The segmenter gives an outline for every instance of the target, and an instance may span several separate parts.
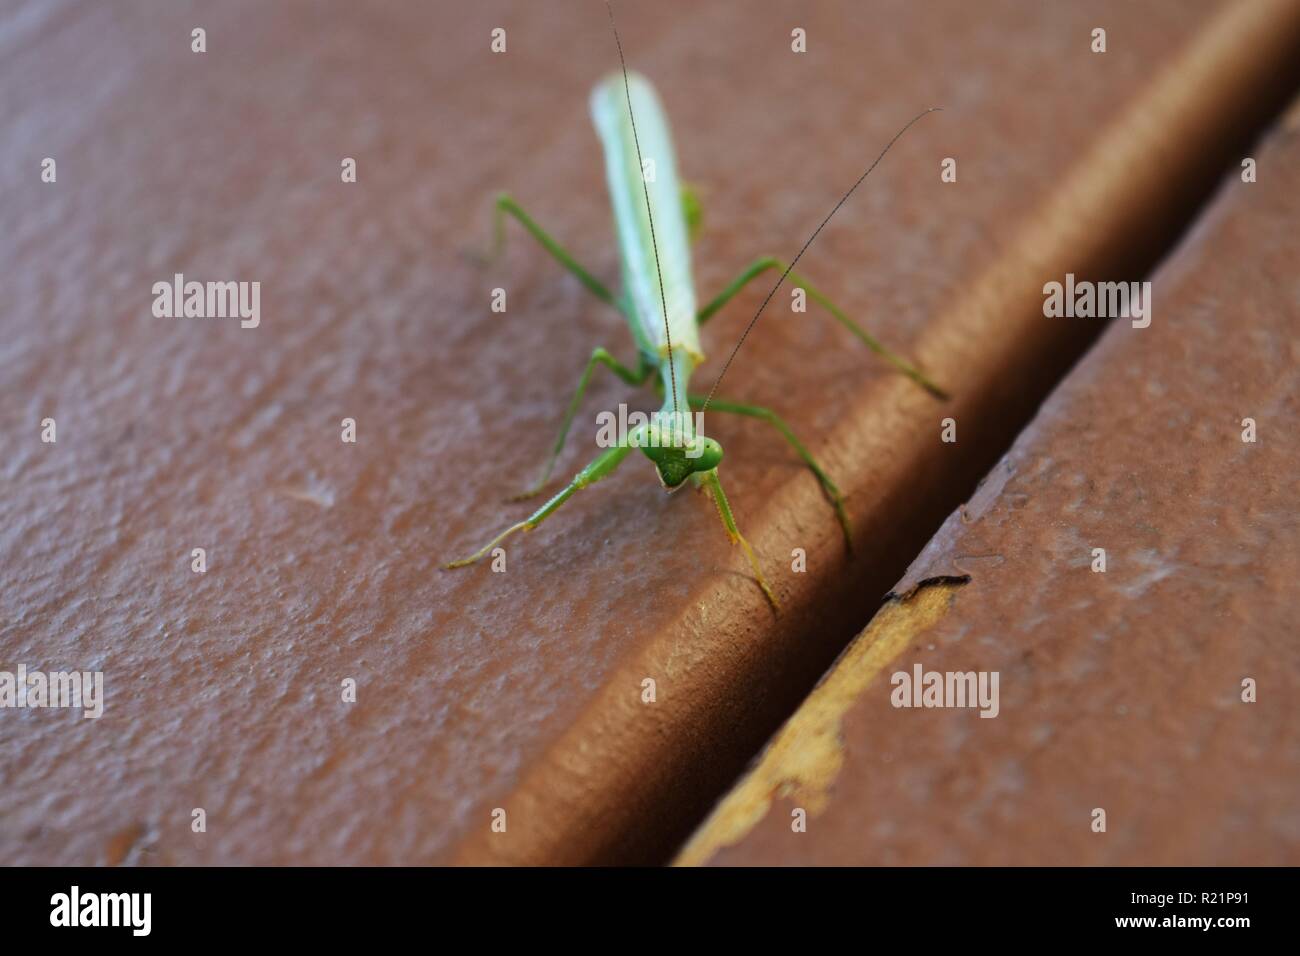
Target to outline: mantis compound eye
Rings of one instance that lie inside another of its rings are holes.
[[[723,450],[721,445],[715,440],[701,436],[696,438],[693,443],[695,447],[688,449],[688,459],[694,462],[693,471],[711,471],[719,465],[723,457]],[[697,457],[691,458],[692,453]]]

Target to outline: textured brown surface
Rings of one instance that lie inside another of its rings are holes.
[[[585,357],[596,344],[630,354],[620,323],[516,232],[505,265],[484,274],[459,254],[484,238],[489,195],[507,187],[603,277],[617,275],[598,151],[585,114],[587,89],[616,62],[603,7],[593,4],[228,4],[198,9],[147,3],[9,5],[0,39],[0,107],[5,133],[0,436],[6,450],[0,511],[0,666],[103,668],[109,700],[99,722],[56,712],[0,712],[0,858],[7,862],[382,862],[651,859],[705,808],[877,605],[877,598],[1089,333],[1033,319],[1045,274],[1134,268],[1150,253],[1219,159],[1224,138],[1246,127],[1295,64],[1296,5],[1252,2],[1207,27],[1216,4],[1174,0],[1141,4],[825,4],[743,16],[723,5],[627,5],[620,20],[630,61],[661,87],[685,171],[706,202],[696,278],[709,295],[758,254],[790,256],[868,158],[919,107],[942,102],[951,112],[905,139],[806,259],[807,274],[898,349],[919,357],[958,398],[942,407],[870,359],[826,319],[774,311],[747,344],[723,391],[783,411],[847,492],[861,548],[850,563],[815,483],[763,424],[714,418],[733,504],[787,605],[775,622],[700,498],[662,495],[648,467],[635,461],[510,551],[509,572],[436,570],[521,510],[500,501],[534,472]],[[152,318],[150,286],[172,276],[262,281],[262,325]],[[755,289],[705,332],[717,361],[762,294]],[[598,378],[586,414],[615,405],[625,390]],[[581,424],[561,466],[568,472],[591,453]],[[939,446],[938,418],[961,420],[961,442]],[[808,550],[809,574],[781,573],[794,546]],[[1111,52],[1088,53],[1088,31],[1107,25]],[[939,183],[939,158],[959,157],[959,184]],[[809,54],[788,52],[793,24],[809,29]],[[509,314],[487,311],[494,285],[509,287]],[[508,27],[509,53],[488,53],[489,30]],[[489,836],[489,811],[509,809],[509,833]],[[358,158],[359,183],[339,183],[340,157]],[[58,184],[39,183],[41,157],[58,158]],[[659,703],[639,704],[642,677],[657,677]],[[58,445],[38,442],[43,417],[58,419]],[[206,27],[209,53],[190,53],[189,30]],[[191,548],[208,548],[208,573],[190,573]],[[341,418],[358,420],[358,444],[339,442]],[[208,834],[189,832],[193,807],[208,811]],[[339,702],[345,677],[359,681],[358,703]]]
[[[1057,391],[970,502],[948,520],[897,589],[912,600],[889,606],[861,637],[689,844],[681,862],[825,864],[1295,864],[1300,861],[1300,655],[1295,618],[1300,602],[1300,451],[1295,424],[1300,410],[1300,241],[1300,123],[1294,119],[1257,150],[1259,182],[1229,178],[1217,203],[1155,280],[1153,324],[1144,330],[1119,321]],[[969,710],[893,708],[890,676],[920,663],[926,671],[998,671],[1001,714],[989,720]],[[800,805],[812,814],[806,834],[791,831],[791,811]],[[1242,418],[1257,421],[1257,443],[1242,442]],[[1091,832],[1093,808],[1107,811],[1107,832]],[[1257,681],[1258,702],[1242,702],[1244,678]],[[1093,547],[1106,550],[1106,573],[1093,572]],[[966,584],[926,584],[965,576]]]

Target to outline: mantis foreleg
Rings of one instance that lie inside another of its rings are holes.
[[[699,474],[699,483],[711,493],[721,519],[732,543],[740,545],[748,560],[757,583],[775,610],[779,608],[779,604],[774,594],[763,576],[753,549],[739,530],[715,469]]]
[[[839,489],[781,417],[771,410],[764,407],[727,401],[715,397],[709,404],[710,409],[756,418],[767,422],[779,431],[821,483],[823,490],[834,506],[849,551],[852,552],[852,538],[850,521]],[[688,398],[692,410],[701,410],[705,401],[705,396],[693,395]]]
[[[916,367],[891,351],[847,316],[821,292],[813,287],[798,273],[790,271],[787,278],[794,287],[803,289],[807,295],[824,308],[839,322],[868,347],[936,397],[946,399],[948,395]],[[787,265],[774,257],[764,257],[757,260],[744,270],[739,277],[697,313],[697,323],[702,326],[753,279],[765,272],[773,270],[785,272]]]
[[[554,512],[576,492],[606,477],[614,471],[632,448],[629,444],[621,444],[602,453],[575,475],[569,484],[549,500],[528,518],[512,525],[492,539],[482,548],[468,557],[447,563],[444,568],[451,569],[474,563],[488,554],[507,537],[517,531],[527,531],[536,527]]]

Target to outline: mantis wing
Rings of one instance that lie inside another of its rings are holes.
[[[703,359],[696,320],[696,304],[691,268],[689,236],[670,132],[662,106],[651,84],[639,74],[628,73],[626,90],[622,74],[613,74],[598,85],[591,95],[591,115],[604,150],[608,185],[620,249],[625,291],[631,306],[633,330],[638,342],[660,357],[667,357],[669,332],[674,349],[684,349],[698,365]],[[645,173],[638,162],[638,142]],[[628,115],[629,96],[633,113]],[[666,323],[663,305],[667,305]]]

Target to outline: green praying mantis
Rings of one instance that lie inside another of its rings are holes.
[[[512,524],[476,552],[443,567],[458,568],[481,560],[513,533],[535,529],[579,491],[612,474],[635,447],[654,463],[661,484],[669,493],[683,487],[688,479],[710,494],[732,544],[741,547],[759,587],[775,610],[779,605],[750,544],[739,529],[718,474],[723,446],[702,432],[702,413],[709,409],[763,420],[776,429],[815,476],[833,507],[850,550],[852,546],[850,521],[839,488],[781,417],[768,408],[695,393],[688,388],[692,374],[704,360],[699,329],[755,278],[775,270],[782,275],[737,344],[737,350],[778,288],[787,278],[864,344],[937,398],[947,397],[921,370],[884,347],[792,268],[822,227],[789,264],[768,256],[756,260],[714,298],[698,309],[692,276],[690,242],[699,220],[699,206],[692,192],[681,187],[666,115],[650,82],[624,68],[595,87],[590,102],[592,118],[602,147],[621,260],[622,294],[615,295],[544,229],[507,193],[497,196],[493,213],[493,253],[499,253],[504,241],[505,216],[512,217],[597,298],[616,309],[627,321],[638,349],[635,367],[624,364],[603,347],[593,350],[564,414],[559,433],[535,482],[512,500],[532,498],[546,488],[595,369],[602,365],[628,385],[640,387],[651,381],[665,404],[649,423],[639,425],[580,470],[569,483],[526,519]],[[924,111],[902,128],[839,204],[837,210],[909,127],[932,109]],[[714,390],[734,358],[734,350],[714,385]]]

